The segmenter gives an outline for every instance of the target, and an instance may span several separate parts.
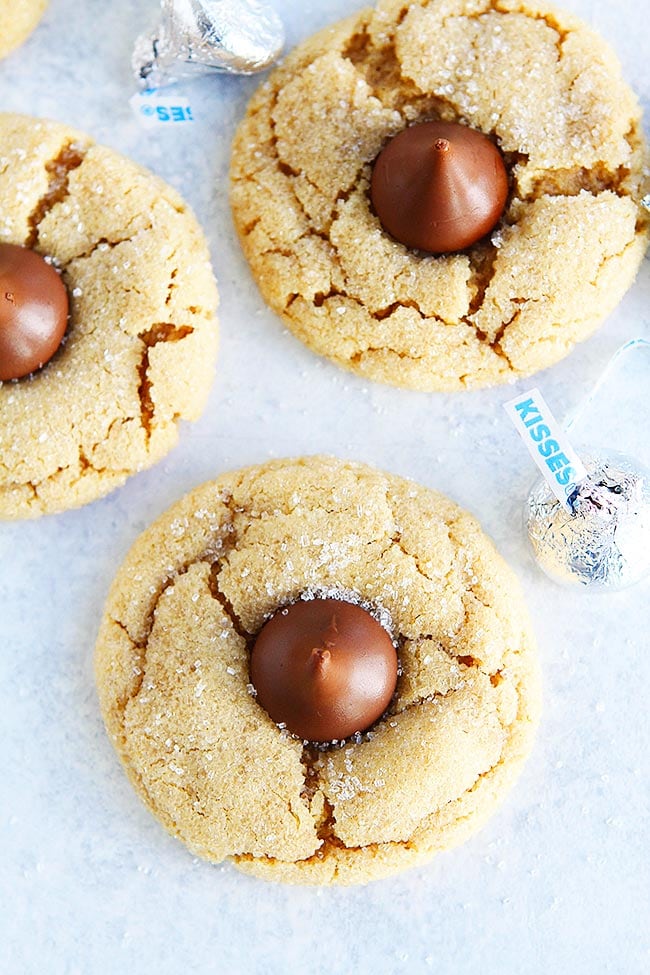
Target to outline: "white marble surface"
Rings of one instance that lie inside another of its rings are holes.
[[[7,975],[90,975],[112,973],[376,973],[399,972],[480,975],[637,975],[650,967],[646,920],[649,916],[648,707],[649,582],[621,594],[605,596],[563,590],[545,579],[531,561],[521,532],[520,508],[535,471],[501,409],[501,402],[526,386],[450,396],[414,394],[361,382],[307,352],[263,305],[238,248],[228,211],[226,179],[230,138],[256,80],[216,77],[195,83],[191,95],[204,120],[184,135],[146,133],[134,120],[126,100],[133,91],[129,63],[133,38],[156,18],[156,0],[51,0],[45,20],[24,47],[0,64],[0,107],[67,120],[162,174],[191,201],[209,237],[221,288],[222,347],[212,396],[202,421],[183,427],[180,446],[158,467],[132,479],[121,491],[84,509],[31,523],[0,525],[0,970]],[[91,659],[98,619],[115,567],[144,526],[188,488],[225,470],[272,457],[320,451],[362,459],[437,487],[474,512],[522,577],[537,632],[544,671],[545,709],[536,749],[518,786],[490,824],[465,846],[441,856],[429,866],[362,889],[295,889],[266,884],[193,859],[142,807],[125,779],[103,730],[93,687]],[[623,339],[650,332],[650,266],[647,260],[634,287],[600,332],[560,364],[535,379],[560,417],[580,399]],[[650,108],[648,42],[635,0],[565,0],[567,5],[605,34],[621,56],[627,78]],[[275,0],[292,43],[361,4],[354,0]],[[627,400],[616,411],[616,440],[627,429],[643,450],[650,417],[647,400]]]

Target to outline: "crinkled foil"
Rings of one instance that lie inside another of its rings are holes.
[[[568,511],[553,495],[545,481],[538,482],[530,493],[527,503],[527,528],[536,559],[546,573],[561,582],[609,590],[622,589],[642,579],[650,570],[650,472],[629,458],[615,454],[583,458],[589,477],[579,485],[571,500],[572,511]]]
[[[284,28],[276,13],[265,3],[258,0],[161,0],[163,18],[155,31],[137,38],[132,61],[137,78],[149,88],[155,88],[206,73],[220,72],[251,74],[265,69],[277,59],[284,45]]]

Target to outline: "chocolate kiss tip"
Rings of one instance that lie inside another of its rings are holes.
[[[329,669],[329,665],[331,661],[331,654],[328,649],[318,648],[314,648],[311,655],[311,659],[314,669],[317,674],[324,674]]]

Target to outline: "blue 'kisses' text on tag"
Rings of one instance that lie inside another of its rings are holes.
[[[195,122],[195,117],[191,105],[184,99],[160,93],[155,90],[148,90],[134,95],[130,100],[133,111],[141,124],[146,128],[177,126]]]
[[[568,440],[565,433],[555,419],[539,390],[533,389],[503,405],[526,445],[531,455],[557,498],[568,507],[568,499],[574,492],[576,487],[586,476],[586,470]]]

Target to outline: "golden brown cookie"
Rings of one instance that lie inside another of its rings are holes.
[[[312,350],[365,377],[420,390],[452,390],[496,384],[530,374],[561,359],[611,312],[633,280],[646,247],[648,218],[639,206],[644,151],[638,102],[622,79],[619,64],[606,43],[573,16],[524,0],[380,0],[376,9],[362,11],[305,41],[259,88],[235,137],[232,158],[232,207],[242,246],[266,301]],[[435,256],[407,249],[384,231],[368,200],[372,162],[389,139],[412,123],[437,119],[465,123],[494,139],[504,155],[510,179],[510,198],[501,221],[488,237],[461,252]]]
[[[48,0],[0,0],[0,58],[4,57],[26,40],[40,20],[48,4]]]
[[[158,520],[136,542],[112,585],[96,646],[96,675],[102,711],[109,733],[134,786],[151,811],[196,854],[218,862],[229,857],[239,868],[265,878],[298,883],[361,883],[412,866],[463,840],[484,822],[512,784],[530,748],[538,713],[538,675],[534,644],[518,583],[474,519],[441,495],[402,478],[334,458],[316,457],[293,461],[277,461],[226,475],[193,491]],[[398,649],[401,673],[389,711],[366,733],[322,750],[299,741],[274,723],[257,701],[250,683],[249,654],[255,634],[278,608],[321,593],[368,604],[389,626]]]
[[[179,420],[199,418],[212,382],[217,339],[214,311],[217,295],[205,238],[193,214],[177,193],[158,178],[112,150],[94,144],[90,138],[58,123],[14,115],[0,115],[0,241],[28,246],[48,258],[61,274],[70,298],[70,321],[63,345],[43,368],[23,379],[0,383],[0,518],[30,517],[80,505],[103,495],[125,481],[128,476],[159,461],[177,442]]]

